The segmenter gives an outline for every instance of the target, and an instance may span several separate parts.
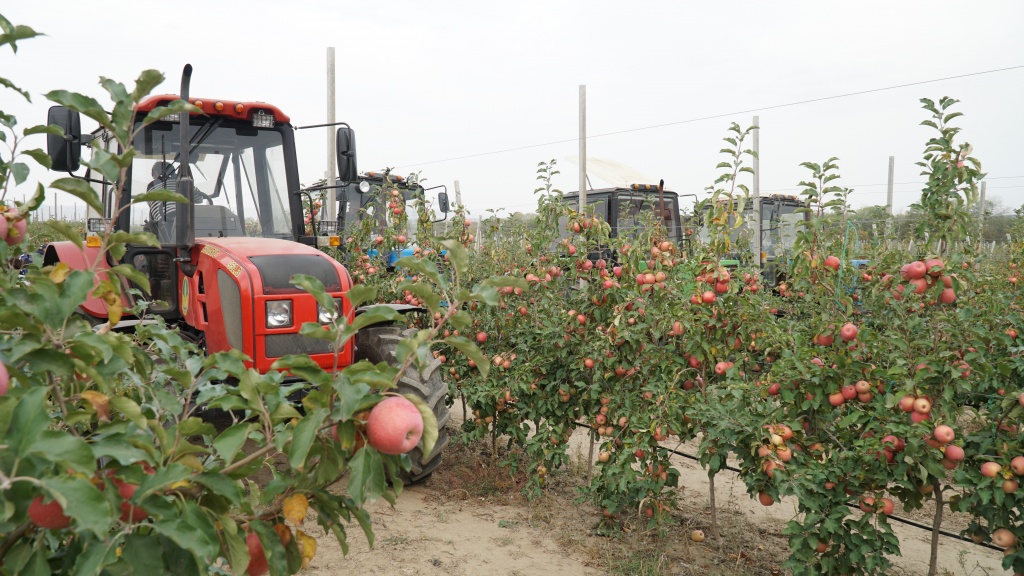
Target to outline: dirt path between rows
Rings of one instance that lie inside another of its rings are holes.
[[[305,527],[318,541],[318,554],[305,573],[320,575],[347,574],[530,576],[534,575],[585,576],[610,573],[695,574],[781,574],[780,566],[785,557],[786,539],[780,534],[786,522],[796,514],[795,503],[785,501],[766,508],[748,496],[738,476],[724,471],[715,479],[720,528],[725,542],[718,551],[710,539],[698,545],[688,540],[691,529],[703,529],[710,534],[709,495],[707,475],[694,461],[673,455],[673,463],[681,473],[680,527],[632,551],[634,558],[617,557],[609,539],[594,534],[599,515],[594,506],[573,504],[571,487],[545,497],[544,502],[529,504],[515,497],[518,487],[491,486],[479,496],[462,489],[451,490],[452,477],[445,478],[445,463],[432,479],[404,490],[395,509],[382,500],[369,506],[377,542],[371,551],[360,528],[355,523],[348,529],[350,552],[344,556],[337,542],[309,521]],[[940,575],[971,576],[1006,574],[1000,565],[1001,553],[942,536],[939,551]],[[894,558],[894,574],[925,575],[928,567],[930,532],[894,523],[904,556]],[[579,429],[573,436],[571,451],[583,470],[588,454],[588,431]],[[693,446],[670,446],[693,454]],[[657,567],[660,571],[646,572],[645,567]],[[656,556],[645,560],[644,553]]]

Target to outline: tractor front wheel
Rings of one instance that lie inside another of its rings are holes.
[[[419,445],[409,453],[413,468],[402,476],[403,482],[410,484],[420,482],[428,478],[441,462],[443,451],[450,440],[445,428],[450,417],[445,398],[449,388],[440,376],[441,363],[432,357],[430,363],[421,373],[411,366],[400,378],[396,391],[399,393],[418,397],[428,405],[436,417],[439,432],[437,441],[430,454],[423,454],[422,449]],[[374,363],[386,362],[390,365],[398,365],[397,348],[402,339],[414,337],[416,330],[392,325],[370,326],[361,329],[356,336],[356,360],[367,360]]]

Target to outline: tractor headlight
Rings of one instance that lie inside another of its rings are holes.
[[[335,297],[334,302],[334,310],[328,310],[324,308],[319,304],[317,305],[319,323],[324,324],[329,324],[334,322],[338,317],[341,307],[341,299]]]
[[[267,328],[281,328],[290,326],[292,323],[292,302],[289,300],[275,300],[266,302],[266,324]]]

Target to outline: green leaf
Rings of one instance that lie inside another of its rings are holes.
[[[68,193],[83,201],[98,213],[102,213],[102,205],[98,196],[89,183],[84,180],[68,177],[55,180],[51,183],[51,187]]]
[[[220,546],[216,536],[216,529],[208,515],[201,510],[197,504],[186,500],[177,505],[182,506],[181,515],[156,519],[152,524],[154,531],[162,534],[182,548],[189,551],[197,561],[201,563],[217,556],[220,551]]]
[[[454,347],[464,354],[475,363],[482,377],[486,378],[490,368],[490,364],[484,354],[473,342],[462,336],[451,336],[443,340],[444,343]]]
[[[143,430],[148,429],[148,422],[143,413],[140,407],[136,402],[129,398],[121,396],[111,396],[109,399],[110,406],[123,415],[130,421]]]
[[[345,295],[350,301],[353,308],[357,308],[366,302],[372,302],[376,301],[377,290],[371,286],[362,284],[353,286],[350,289]]]
[[[26,91],[20,88],[7,79],[0,76],[0,86],[6,87],[15,91],[22,95],[27,101],[31,102],[30,94]]]
[[[42,150],[37,148],[37,149],[24,150],[21,153],[33,158],[38,164],[47,169],[51,168],[52,161],[48,154]]]
[[[30,170],[28,164],[17,162],[10,165],[11,174],[14,178],[16,186],[25,182],[28,177]]]
[[[225,430],[212,442],[217,453],[223,460],[225,465],[231,464],[244,443],[249,432],[256,424],[247,422],[244,422],[233,425]]]
[[[456,240],[453,239],[441,240],[441,244],[446,248],[446,256],[458,275],[463,276],[468,273],[469,261],[469,256],[465,247]]]
[[[160,539],[156,536],[151,534],[144,535],[137,532],[128,535],[125,539],[122,549],[122,558],[131,565],[133,574],[158,574],[163,573],[164,569]]]
[[[72,242],[77,248],[82,249],[83,245],[81,232],[77,230],[68,223],[61,220],[48,220],[42,224],[62,238]]]
[[[120,264],[109,269],[109,273],[111,273],[122,276],[132,282],[147,294],[151,293],[151,286],[148,276],[138,269],[128,264]]]
[[[133,195],[131,201],[132,204],[138,204],[144,202],[173,202],[185,204],[189,203],[185,196],[179,193],[163,189],[158,189],[141,194]]]
[[[50,134],[60,136],[64,136],[64,131],[60,126],[54,125],[38,125],[26,128],[23,132],[24,136],[40,134]]]
[[[381,306],[374,306],[356,316],[350,325],[353,330],[358,330],[367,326],[400,320],[402,317],[401,313],[388,306],[379,305]]]
[[[80,473],[90,474],[96,470],[96,458],[89,444],[82,439],[63,431],[53,430],[43,430],[33,440],[25,454],[38,456]]]
[[[361,507],[365,503],[380,497],[386,485],[383,463],[379,452],[367,447],[357,451],[349,463],[349,481],[346,489],[357,507]]]
[[[300,288],[314,296],[318,303],[327,310],[333,310],[335,305],[332,296],[326,293],[324,286],[320,280],[312,276],[304,274],[295,274],[289,279],[290,283]]]
[[[141,245],[153,247],[160,247],[159,242],[153,234],[144,232],[130,232],[119,230],[110,235],[110,244],[118,244]]]
[[[202,110],[191,104],[179,99],[171,102],[164,106],[159,106],[151,110],[143,120],[143,125],[148,125],[160,120],[171,114],[187,112],[190,113],[202,114]]]
[[[379,396],[369,394],[371,389],[370,384],[359,382],[358,383],[344,384],[339,383],[335,387],[338,391],[338,403],[335,407],[334,412],[330,415],[333,419],[345,421],[351,419],[353,414],[369,408],[378,402]]]
[[[99,102],[88,96],[63,90],[54,90],[45,95],[47,99],[76,111],[96,121],[102,126],[114,132],[114,126],[111,124],[110,119]]]
[[[418,409],[423,419],[424,426],[421,440],[423,454],[428,455],[432,452],[438,438],[439,433],[437,420],[435,415],[431,408],[419,396],[407,394],[403,396],[413,403]]]
[[[104,539],[114,520],[114,512],[111,505],[102,492],[87,479],[72,476],[60,475],[41,479],[41,484],[49,495],[60,503],[66,515],[74,519],[78,531],[92,532]]]
[[[19,456],[26,454],[32,447],[33,442],[50,425],[50,419],[45,407],[48,388],[40,386],[31,388],[21,399],[11,421],[10,434],[5,441],[9,449]]]
[[[165,77],[163,73],[157,70],[152,69],[148,69],[141,72],[135,83],[135,86],[131,95],[132,102],[138,102],[150,95],[153,89],[164,81]]]
[[[305,461],[319,430],[328,414],[326,410],[316,410],[302,418],[296,426],[292,436],[291,444],[288,448],[288,454],[289,462],[293,468],[300,471],[304,470]]]
[[[285,549],[276,533],[268,523],[261,521],[257,521],[250,524],[250,528],[259,536],[271,574],[288,574],[287,557]]]
[[[134,500],[139,501],[159,490],[165,489],[171,485],[181,481],[190,479],[193,473],[191,469],[181,464],[175,463],[157,469],[154,474],[147,474],[133,496]]]

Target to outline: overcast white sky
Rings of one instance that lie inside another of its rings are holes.
[[[930,134],[918,98],[948,95],[962,100],[960,125],[989,175],[988,198],[999,198],[1007,209],[1024,205],[1024,167],[1019,140],[1024,124],[1024,68],[781,108],[771,106],[965,74],[1024,65],[1024,2],[1015,0],[975,2],[932,0],[834,2],[522,1],[515,2],[314,0],[174,3],[131,0],[5,2],[0,12],[15,24],[27,24],[48,36],[21,43],[18,55],[0,52],[0,74],[33,93],[32,105],[4,90],[2,107],[26,126],[46,121],[46,91],[63,87],[106,99],[97,79],[106,75],[130,86],[142,69],[155,68],[169,76],[160,92],[176,92],[183,64],[193,64],[192,91],[196,97],[274,102],[299,126],[326,121],[326,47],[337,48],[337,117],[356,129],[361,171],[397,167],[398,174],[421,171],[428,184],[461,184],[463,202],[477,215],[498,207],[510,212],[533,210],[536,166],[540,160],[558,159],[562,173],[555,184],[564,191],[578,189],[578,169],[565,158],[578,153],[578,85],[587,85],[588,156],[622,164],[680,193],[700,193],[715,179],[721,141],[731,121],[749,126],[755,113],[761,117],[761,191],[791,193],[809,173],[798,164],[838,156],[844,185],[854,187],[853,206],[884,204],[889,155],[896,156],[896,211],[920,198],[920,155]],[[328,137],[323,129],[299,131],[300,176],[307,184],[325,175]],[[667,126],[599,137],[595,135],[671,123]],[[729,116],[687,123],[681,121],[724,114]],[[52,177],[34,171],[32,180]],[[606,184],[590,174],[596,188]]]

